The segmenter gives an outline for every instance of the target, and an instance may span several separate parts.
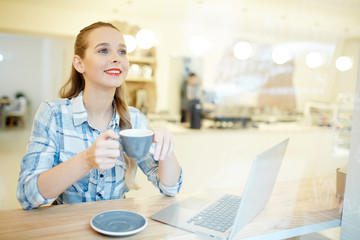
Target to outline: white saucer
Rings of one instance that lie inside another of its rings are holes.
[[[98,214],[91,219],[90,224],[93,229],[103,234],[113,236],[125,236],[137,233],[143,230],[147,225],[147,219],[143,216],[137,213],[128,211],[115,210],[113,211],[109,211]]]

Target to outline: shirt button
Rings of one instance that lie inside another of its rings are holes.
[[[104,177],[104,174],[101,174],[99,175],[101,179],[102,178]]]
[[[101,193],[98,193],[97,196],[100,197],[102,196]]]

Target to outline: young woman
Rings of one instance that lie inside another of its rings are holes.
[[[27,152],[22,161],[17,193],[18,200],[24,209],[30,209],[55,201],[59,204],[83,202],[123,198],[125,193],[137,187],[134,181],[137,165],[145,173],[150,181],[164,194],[170,196],[176,195],[181,187],[182,179],[182,172],[174,153],[174,142],[173,137],[168,131],[160,129],[154,129],[153,147],[148,155],[141,159],[134,159],[120,153],[120,144],[116,139],[120,130],[131,128],[148,128],[146,118],[139,110],[127,106],[125,99],[124,84],[129,66],[124,38],[121,32],[111,24],[102,22],[97,22],[81,30],[75,41],[71,76],[60,90],[61,99],[46,102],[41,105],[36,115]]]

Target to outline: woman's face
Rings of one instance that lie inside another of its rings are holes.
[[[127,51],[124,39],[122,33],[117,30],[110,27],[100,27],[89,33],[87,38],[88,44],[83,58],[78,57],[81,67],[77,70],[82,73],[85,80],[86,87],[107,88],[117,88],[124,82],[128,72],[129,64],[127,56]]]

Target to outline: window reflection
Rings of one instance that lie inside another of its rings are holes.
[[[338,168],[344,169],[348,159],[354,102],[358,97],[354,96],[357,73],[358,43],[347,36],[357,34],[354,27],[345,26],[347,12],[358,12],[352,1],[345,3],[332,1],[326,5],[333,11],[319,11],[320,4],[309,1],[294,2],[280,8],[281,1],[271,8],[263,2],[236,3],[211,1],[195,1],[178,10],[176,17],[182,24],[167,24],[163,21],[149,19],[144,27],[156,29],[161,33],[154,42],[159,53],[156,57],[156,94],[158,101],[156,111],[148,114],[152,126],[168,127],[177,137],[177,151],[188,178],[183,188],[190,191],[203,186],[228,187],[235,184],[242,185],[246,179],[252,157],[284,137],[291,136],[290,144],[279,180],[284,181],[335,175]],[[0,63],[0,95],[12,96],[12,92],[25,89],[31,101],[31,109],[27,117],[28,130],[39,103],[49,98],[55,98],[57,90],[67,76],[69,57],[72,51],[72,39],[68,42],[55,38],[28,38],[17,35],[5,34],[0,36],[0,52],[6,57]],[[177,120],[180,112],[180,92],[181,84],[189,72],[196,72],[203,85],[203,128],[196,133]],[[333,178],[324,180],[308,180],[313,183],[314,208],[335,200],[319,197],[336,190]],[[11,141],[11,146],[2,149],[1,154],[18,151],[26,148],[27,135],[21,137],[23,145],[15,149],[12,146],[19,142],[17,138],[0,129],[0,141],[6,143]],[[153,80],[154,70],[145,65],[132,64],[129,76]],[[126,6],[126,11],[137,8],[131,12],[149,16],[149,7],[142,13],[140,4],[135,2]],[[122,10],[113,10],[114,19],[118,19]],[[19,64],[27,74],[17,79],[21,74],[18,69]],[[207,169],[201,178],[198,173],[205,165]],[[18,165],[15,166],[13,176],[17,176]],[[22,158],[17,153],[14,163]],[[26,10],[34,8],[29,5]],[[15,52],[16,47],[21,53]],[[325,19],[319,20],[320,15]]]

